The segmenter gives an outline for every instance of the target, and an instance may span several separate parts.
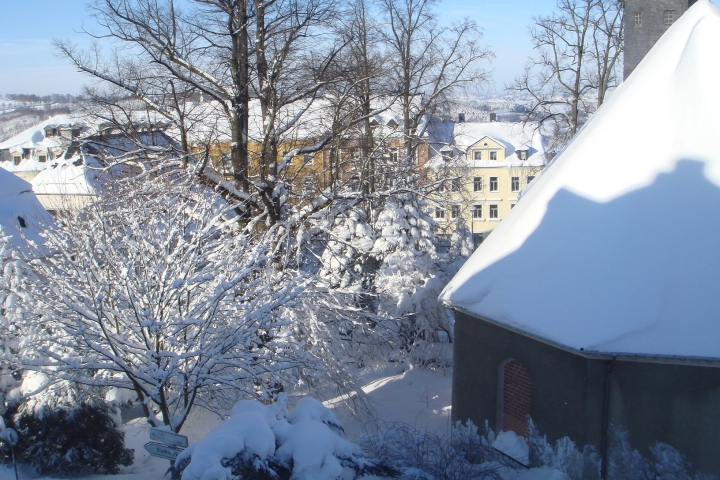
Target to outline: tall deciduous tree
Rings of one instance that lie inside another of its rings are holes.
[[[225,122],[229,125],[230,161],[235,186],[231,191],[255,211],[266,212],[273,224],[279,220],[282,202],[278,197],[280,176],[289,159],[277,162],[278,146],[289,132],[303,123],[305,114],[327,83],[323,75],[343,45],[329,38],[327,25],[335,14],[335,3],[330,0],[192,0],[179,7],[174,0],[95,0],[93,10],[105,36],[120,41],[126,54],[116,49],[108,60],[97,51],[81,51],[68,42],[58,42],[57,47],[83,71],[127,93],[176,126],[180,132],[182,148],[189,150],[188,131],[197,117],[212,117],[217,112],[199,111],[194,115],[187,115],[186,104],[201,95],[206,100],[213,100]],[[261,147],[251,156],[249,148],[249,123],[251,96],[259,105],[259,135],[252,139]],[[292,155],[319,151],[329,140],[319,132],[320,140],[295,150]],[[195,137],[215,133],[200,129],[195,131]]]
[[[516,79],[509,89],[531,97],[528,119],[551,125],[558,142],[558,149],[573,136],[591,113],[602,104],[608,91],[619,83],[619,69],[622,56],[623,14],[622,4],[616,0],[558,0],[555,11],[548,16],[535,18],[530,33],[537,55],[529,60],[522,75]]]
[[[403,112],[403,132],[405,139],[405,157],[410,158],[414,157],[421,124],[426,115],[432,113],[444,96],[456,91],[464,86],[486,80],[488,73],[480,68],[480,63],[492,57],[492,53],[480,45],[482,35],[475,23],[467,19],[450,27],[442,27],[438,25],[436,12],[432,9],[437,0],[379,0],[381,9],[386,19],[382,29],[385,47],[390,55]]]

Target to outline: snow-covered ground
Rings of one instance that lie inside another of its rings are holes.
[[[338,397],[327,401],[325,405],[333,408],[338,418],[344,425],[347,439],[354,442],[359,440],[366,428],[370,429],[375,422],[387,424],[398,422],[406,423],[421,431],[426,431],[437,434],[448,434],[450,427],[452,369],[432,371],[401,364],[378,372],[370,372],[362,378],[362,388],[372,408],[373,415],[353,416]],[[126,447],[135,449],[135,463],[129,467],[121,467],[121,473],[115,476],[96,475],[89,471],[78,477],[88,480],[95,480],[111,478],[118,480],[155,480],[163,478],[169,466],[168,460],[150,456],[142,446],[150,441],[148,426],[143,418],[131,421],[124,427],[126,434]],[[190,444],[202,440],[210,430],[222,422],[216,414],[198,410],[188,420],[181,433],[188,436]],[[553,469],[543,468],[508,473],[507,480],[563,480],[568,477]],[[20,479],[48,480],[60,477],[41,476],[25,465],[20,465]],[[1,465],[0,470],[0,480],[15,480],[14,469],[9,465]]]
[[[340,397],[323,402],[328,407],[334,409],[350,440],[357,442],[367,429],[372,429],[376,423],[389,424],[396,422],[406,423],[420,430],[426,430],[438,434],[447,434],[450,429],[452,369],[435,371],[413,368],[404,363],[399,366],[390,367],[380,372],[369,373],[363,377],[362,388],[374,417],[354,415],[344,405]]]

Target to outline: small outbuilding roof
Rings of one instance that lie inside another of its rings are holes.
[[[667,31],[627,80],[612,95],[557,158],[526,191],[517,205],[477,250],[439,297],[446,305],[578,352],[720,359],[720,151],[717,146],[720,105],[720,9],[707,0],[699,0]]]
[[[92,157],[88,156],[82,156],[78,154],[68,159],[64,158],[49,162],[48,167],[39,173],[31,182],[33,191],[38,194],[49,195],[97,195],[97,179],[100,174],[101,164]]]

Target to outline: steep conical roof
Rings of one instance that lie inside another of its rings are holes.
[[[629,77],[538,179],[445,289],[440,299],[449,305],[494,322],[573,349],[593,352],[720,358],[720,96],[720,9],[707,0],[700,0],[671,27]]]

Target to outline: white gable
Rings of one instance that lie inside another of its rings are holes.
[[[439,297],[448,305],[578,351],[608,353],[720,358],[720,152],[717,146],[720,105],[720,9],[706,0],[700,0],[668,30],[624,84],[618,89],[524,195],[519,203],[479,248]]]
[[[507,144],[504,144],[488,136],[485,136],[469,147],[471,149],[496,148],[503,148],[503,149],[507,148]]]

